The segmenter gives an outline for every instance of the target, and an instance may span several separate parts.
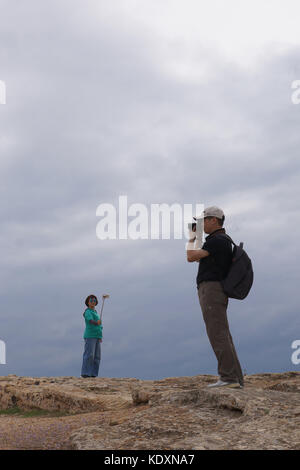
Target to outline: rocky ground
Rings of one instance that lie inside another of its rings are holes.
[[[287,372],[250,375],[245,377],[244,389],[233,388],[207,389],[207,385],[215,380],[216,376],[202,375],[190,377],[177,377],[154,381],[148,381],[131,378],[98,378],[82,379],[74,377],[19,377],[12,375],[0,378],[0,410],[20,410],[18,414],[0,414],[0,449],[89,449],[120,450],[145,449],[156,450],[278,449],[300,449],[300,372]],[[28,410],[40,410],[40,415],[27,417],[23,414]]]

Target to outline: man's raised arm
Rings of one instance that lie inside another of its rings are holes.
[[[188,249],[187,252],[187,261],[190,262],[200,261],[200,259],[204,258],[208,256],[209,256],[209,252],[203,249],[199,249],[195,250],[191,249]]]

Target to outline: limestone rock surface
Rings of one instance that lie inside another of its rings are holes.
[[[160,380],[141,380],[133,378],[94,378],[82,379],[74,377],[18,377],[12,375],[0,378],[0,409],[18,407],[23,410],[37,409],[63,412],[69,414],[91,417],[75,428],[67,437],[67,448],[81,450],[88,449],[111,450],[154,449],[165,450],[270,449],[300,450],[300,372],[251,374],[245,377],[245,385],[243,389],[229,387],[208,390],[207,385],[217,379],[215,376],[203,375],[188,377],[177,377]]]

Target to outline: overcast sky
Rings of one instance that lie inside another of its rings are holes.
[[[33,376],[80,375],[83,349],[84,300],[88,294],[110,293],[103,312],[102,360],[99,375],[110,377],[134,377],[148,379],[197,374],[217,374],[217,363],[208,341],[196,290],[197,263],[186,263],[185,240],[98,240],[96,208],[103,203],[113,204],[118,209],[118,196],[127,195],[128,204],[141,203],[150,209],[151,203],[220,205],[226,216],[225,229],[237,243],[242,241],[253,263],[255,279],[251,294],[243,301],[231,300],[228,309],[230,327],[243,370],[249,373],[300,370],[291,360],[293,340],[300,339],[299,292],[299,200],[300,106],[292,103],[292,82],[300,79],[300,61],[299,2],[290,0],[229,0],[225,1],[175,0],[54,0],[32,1],[0,0],[0,79],[6,83],[6,104],[0,104],[1,204],[0,339],[6,343],[6,365],[0,365],[0,375],[12,374]]]

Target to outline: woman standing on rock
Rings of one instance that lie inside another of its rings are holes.
[[[88,377],[97,377],[99,369],[101,354],[102,330],[102,326],[100,318],[95,308],[98,303],[97,297],[94,295],[89,295],[84,302],[87,308],[83,314],[85,320],[86,328],[85,326],[84,337],[85,345],[81,373],[81,377],[87,378]]]

